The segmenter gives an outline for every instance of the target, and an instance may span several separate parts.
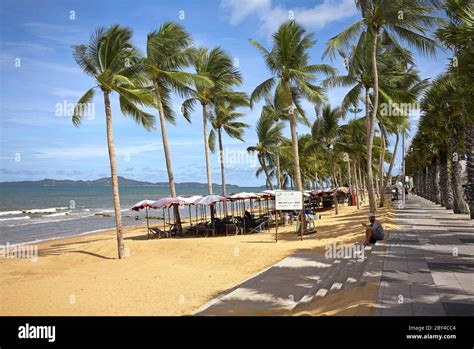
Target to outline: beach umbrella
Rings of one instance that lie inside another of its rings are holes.
[[[195,196],[186,197],[182,197],[185,205],[187,205],[189,208],[189,212],[190,226],[192,226],[192,220],[191,209],[191,205],[194,205],[197,201],[201,199],[203,197],[200,195],[193,195]],[[197,218],[197,205],[196,207],[196,220]]]
[[[156,201],[154,200],[143,200],[138,202],[131,207],[131,209],[135,211],[139,211],[141,209],[149,207]]]
[[[263,195],[262,194],[265,196],[267,195],[271,196],[275,196],[276,194],[276,190],[266,190],[264,191],[263,191],[259,194]]]
[[[199,195],[193,195],[195,196],[185,197],[180,197],[182,198],[185,205],[192,205],[196,203],[199,200],[203,198],[203,196]]]
[[[165,197],[163,198],[158,200],[154,202],[149,206],[152,208],[157,208],[155,209],[164,208],[168,208],[172,206],[173,205],[181,205],[185,203],[184,198],[180,197]]]
[[[218,202],[223,201],[225,198],[223,196],[217,195],[207,195],[196,201],[195,204],[200,205],[211,206]]]
[[[147,231],[148,229],[149,231],[149,224],[148,211],[148,207],[152,207],[150,206],[156,201],[152,200],[143,200],[139,202],[138,202],[131,207],[132,210],[137,211],[138,211],[144,208],[146,209]]]
[[[207,195],[197,201],[196,200],[196,205],[207,206],[209,206],[211,211],[211,222],[213,225],[215,230],[214,213],[214,205],[219,202],[225,200],[225,197],[218,195]]]

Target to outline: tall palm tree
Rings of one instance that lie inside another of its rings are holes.
[[[401,53],[404,53],[398,41],[405,42],[422,53],[434,56],[436,44],[434,40],[426,36],[429,31],[442,21],[438,18],[430,15],[435,11],[430,5],[440,2],[436,0],[356,0],[356,6],[362,15],[362,19],[353,24],[328,41],[328,46],[323,56],[329,54],[333,56],[336,51],[347,50],[356,38],[359,44],[364,45],[369,44],[370,48],[373,85],[372,90],[373,94],[370,117],[366,119],[367,137],[367,180],[369,197],[370,211],[375,212],[376,208],[373,181],[372,158],[372,150],[375,132],[376,117],[379,106],[379,87],[378,54],[378,40],[384,40],[389,43]],[[366,106],[370,105],[367,101]]]
[[[264,173],[265,173],[267,186],[272,190],[274,189],[269,169],[269,164],[273,159],[273,155],[271,151],[278,144],[282,141],[282,133],[283,125],[279,122],[269,113],[263,108],[261,115],[256,125],[256,129],[258,142],[256,145],[248,147],[247,150],[250,153],[256,153],[261,167]]]
[[[474,72],[474,47],[473,43],[474,31],[474,9],[471,0],[446,0],[444,7],[449,19],[448,23],[437,31],[437,36],[442,42],[444,46],[453,52],[453,57],[449,71],[459,87],[457,97],[450,103],[461,103],[463,110],[462,117],[464,120],[464,141],[466,157],[467,181],[465,188],[465,193],[469,206],[471,220],[474,219],[474,84],[473,80]]]
[[[309,56],[308,52],[315,44],[312,33],[306,33],[305,29],[294,21],[289,21],[282,24],[272,36],[273,45],[270,51],[255,40],[251,40],[252,44],[260,51],[272,76],[256,87],[250,97],[251,106],[263,98],[274,95],[288,115],[290,125],[292,146],[293,146],[294,176],[297,190],[303,191],[298,145],[297,124],[295,109],[304,117],[305,113],[301,106],[301,100],[304,98],[314,103],[319,103],[325,100],[324,89],[314,84],[318,73],[329,75],[336,73],[333,68],[325,64],[309,64]]]
[[[248,99],[245,93],[232,91],[234,87],[241,85],[242,81],[242,77],[240,72],[234,65],[230,56],[220,48],[218,47],[212,49],[204,48],[198,49],[194,57],[193,63],[196,73],[200,76],[205,77],[211,80],[212,85],[203,84],[196,80],[190,88],[190,97],[184,101],[182,107],[183,113],[187,118],[193,110],[196,103],[199,102],[202,107],[203,132],[206,163],[206,168],[208,187],[208,193],[212,195],[212,180],[210,160],[210,152],[208,140],[209,134],[207,124],[211,108],[216,105],[218,101],[225,100],[235,103],[241,104],[245,103]]]
[[[150,105],[152,101],[149,92],[143,88],[142,68],[136,49],[131,43],[132,30],[114,24],[109,29],[99,28],[91,36],[88,44],[73,46],[73,56],[76,62],[86,74],[95,79],[95,85],[86,92],[79,100],[73,112],[72,122],[75,126],[79,126],[87,110],[83,107],[94,99],[95,89],[101,89],[104,100],[107,134],[107,141],[110,165],[118,248],[118,256],[121,260],[125,255],[123,236],[123,229],[120,205],[119,191],[115,153],[110,96],[114,92],[118,94],[120,106],[122,113],[130,116],[138,123],[147,129],[152,129],[154,125],[154,116],[139,109],[139,105]]]
[[[418,131],[414,138],[411,146],[412,150],[407,157],[407,167],[416,180],[419,194],[435,202],[439,202],[448,208],[446,204],[450,202],[452,197],[452,208],[454,213],[469,213],[469,208],[463,196],[460,160],[461,160],[463,131],[465,120],[463,116],[464,110],[462,104],[456,102],[463,89],[450,74],[444,74],[437,78],[422,99],[421,105],[424,115],[420,122]],[[438,174],[444,181],[439,185]],[[446,176],[449,168],[450,177]],[[449,156],[445,156],[448,148]],[[445,189],[450,183],[450,189]],[[438,199],[438,192],[442,193]]]
[[[210,133],[209,138],[210,151],[215,152],[215,133],[217,133],[219,152],[221,170],[222,190],[223,197],[227,195],[226,187],[224,157],[222,135],[222,130],[230,137],[244,142],[243,135],[244,137],[244,130],[249,127],[249,125],[238,120],[245,116],[243,113],[237,112],[235,109],[239,106],[234,103],[223,101],[215,106],[215,113],[210,115],[210,121],[213,128]],[[248,102],[244,104],[248,106]]]
[[[352,188],[350,193],[355,193],[356,197],[356,203],[358,210],[360,205],[361,185],[357,171],[358,165],[362,162],[365,157],[365,148],[360,146],[366,143],[365,139],[364,122],[362,119],[354,119],[345,124],[341,125],[341,148],[348,156],[347,162],[351,168],[349,171],[353,172],[352,180],[354,191]]]
[[[412,67],[414,63],[410,53],[404,49],[399,48],[395,49],[386,38],[379,45],[378,51],[381,56],[379,60],[379,73],[380,79],[379,92],[381,100],[386,106],[390,103],[395,106],[400,103],[412,103],[416,101],[416,96],[427,86],[428,80],[420,80],[417,70]],[[349,91],[345,96],[342,103],[343,108],[349,110],[351,106],[357,107],[361,98],[370,104],[366,108],[366,120],[370,118],[370,110],[371,100],[370,91],[373,86],[373,81],[371,72],[370,51],[367,44],[358,43],[357,47],[352,45],[350,53],[338,52],[347,64],[347,74],[332,77],[324,81],[323,85],[329,87],[350,87]],[[377,121],[382,139],[382,150],[379,155],[380,195],[380,206],[383,206],[385,190],[393,168],[395,157],[391,157],[389,169],[385,178],[383,168],[385,160],[385,149],[387,145],[388,135],[393,133],[397,134],[394,150],[392,154],[396,154],[396,150],[398,146],[399,134],[396,130],[400,125],[402,129],[408,128],[407,115],[398,115],[405,110],[401,110],[398,114],[377,113]],[[364,37],[360,38],[365,41]]]
[[[341,137],[342,131],[339,122],[346,117],[344,109],[337,107],[333,109],[330,105],[325,105],[318,114],[316,119],[311,128],[311,135],[316,147],[322,146],[322,148],[326,155],[329,166],[331,178],[334,189],[333,196],[334,198],[335,214],[339,214],[339,210],[337,198],[337,188],[343,184],[338,182],[336,175],[335,160],[337,150]]]
[[[176,23],[166,22],[159,29],[148,34],[146,50],[147,55],[144,61],[144,66],[147,78],[151,81],[151,90],[154,100],[154,107],[158,110],[160,121],[161,133],[171,195],[173,198],[177,196],[168,140],[166,121],[174,124],[175,120],[175,114],[171,106],[171,93],[176,92],[182,96],[187,96],[190,92],[187,84],[194,82],[211,85],[210,79],[183,71],[187,67],[191,64],[194,53],[194,48],[192,48],[192,39],[185,29]],[[174,205],[174,213],[178,228],[181,232],[181,223],[178,206]]]

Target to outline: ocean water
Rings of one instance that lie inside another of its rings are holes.
[[[105,186],[49,186],[23,185],[21,186],[0,186],[0,245],[26,243],[83,234],[100,230],[115,228],[112,193],[112,188]],[[144,210],[138,212],[130,210],[131,206],[137,202],[145,199],[156,200],[169,195],[169,188],[149,186],[124,186],[119,189],[123,222],[124,226],[142,225],[146,223]],[[207,195],[207,188],[199,187],[189,187],[181,190],[177,189],[179,195]],[[149,215],[162,217],[163,210],[150,210]],[[187,217],[190,211],[186,206],[180,209],[182,217]],[[262,188],[241,187],[238,191],[258,191]],[[151,219],[150,224],[162,224],[162,220]],[[97,216],[97,213],[111,214],[111,217]]]

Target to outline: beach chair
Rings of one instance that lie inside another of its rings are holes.
[[[225,230],[225,234],[227,237],[229,233],[234,233],[232,234],[237,235],[239,233],[239,229],[236,224],[232,223],[227,223],[225,224],[224,225]]]
[[[264,220],[260,222],[254,227],[249,229],[249,233],[260,233],[268,229],[266,229],[267,220]]]
[[[202,233],[205,237],[208,237],[211,233],[214,237],[215,235],[215,229],[208,223],[210,222],[203,222],[205,223],[200,223],[194,226],[194,228],[196,232],[196,236],[198,236]]]
[[[305,235],[307,235],[317,233],[317,229],[314,223],[310,225],[308,221],[306,221],[306,228],[304,234]],[[301,222],[299,221],[296,227],[296,229],[294,233],[295,235],[299,235],[300,233],[301,226]]]
[[[157,238],[168,237],[169,239],[170,235],[169,231],[164,231],[157,227],[153,227],[155,228],[149,228],[148,233],[148,239]]]

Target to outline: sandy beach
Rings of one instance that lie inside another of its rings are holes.
[[[368,206],[363,206],[359,211],[354,207],[343,206],[339,215],[335,216],[333,211],[322,212],[322,219],[318,221],[318,233],[306,236],[302,242],[294,233],[295,225],[279,229],[279,243],[274,242],[274,228],[265,233],[224,237],[156,239],[148,240],[145,227],[126,228],[125,241],[129,256],[123,260],[116,259],[116,246],[115,231],[107,231],[81,236],[39,243],[37,261],[9,258],[0,260],[1,302],[0,315],[190,315],[206,302],[258,272],[300,249],[311,249],[323,253],[326,245],[334,243],[350,244],[362,240],[364,231],[360,223],[367,220]],[[335,294],[308,306],[294,315],[371,315],[377,290],[376,285],[367,285],[361,288]],[[394,228],[391,208],[379,209],[378,217],[386,229]]]

